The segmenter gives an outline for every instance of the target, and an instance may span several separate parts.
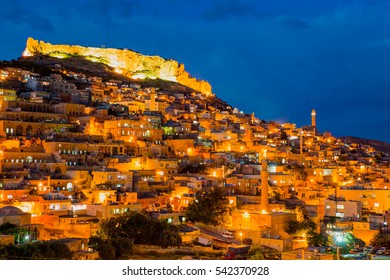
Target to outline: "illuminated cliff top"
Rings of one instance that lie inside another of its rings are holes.
[[[133,79],[157,79],[176,82],[200,92],[207,96],[212,95],[211,86],[208,82],[191,77],[189,73],[185,71],[184,64],[180,64],[176,61],[171,59],[167,60],[158,56],[146,56],[130,50],[125,49],[103,48],[63,45],[54,45],[36,40],[31,37],[27,39],[26,48],[23,53],[24,57],[32,56],[41,54],[62,59],[78,56],[93,62],[100,62],[113,68],[115,72]]]

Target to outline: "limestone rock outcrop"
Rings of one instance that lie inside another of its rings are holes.
[[[206,95],[212,95],[211,86],[207,81],[201,80],[191,77],[189,73],[185,71],[184,64],[181,64],[174,60],[162,58],[158,56],[147,56],[130,50],[124,49],[86,47],[74,45],[54,45],[33,39],[34,38],[28,38],[23,56],[31,56],[39,54],[60,58],[65,58],[75,56],[79,56],[94,62],[100,62],[114,68],[115,72],[134,79],[157,78],[164,80],[176,82],[200,92]]]

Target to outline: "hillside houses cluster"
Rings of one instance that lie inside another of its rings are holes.
[[[0,70],[0,224],[7,222],[36,230],[35,239],[44,240],[66,237],[89,237],[99,229],[99,221],[130,211],[146,211],[177,222],[193,199],[195,193],[214,187],[221,187],[235,208],[224,227],[230,230],[239,230],[256,242],[272,243],[273,239],[292,238],[283,231],[286,221],[296,219],[294,208],[302,204],[321,230],[327,230],[326,218],[336,217],[339,222],[336,227],[350,226],[356,236],[368,242],[380,228],[388,228],[390,203],[389,156],[366,145],[344,143],[327,132],[321,134],[315,125],[300,127],[290,123],[282,124],[260,120],[253,114],[246,114],[214,97],[206,97],[200,93],[146,86],[142,82],[110,79],[70,71],[57,64],[51,74],[45,76],[19,68],[7,67]],[[261,193],[262,161],[267,161],[268,193]],[[267,217],[260,209],[262,195],[268,197]]]

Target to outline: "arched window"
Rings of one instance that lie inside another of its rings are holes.
[[[32,127],[30,124],[28,127],[27,125],[26,132],[26,136],[31,136],[32,134]]]

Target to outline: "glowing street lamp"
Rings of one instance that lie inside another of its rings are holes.
[[[344,240],[344,238],[342,234],[337,234],[335,238],[336,242],[338,243],[342,243]]]
[[[334,240],[335,238],[336,250],[337,260],[340,260],[340,248],[339,244],[340,246],[343,242],[344,244],[344,235],[340,233],[336,234],[335,233]]]
[[[29,233],[23,232],[19,232],[17,235],[17,242],[18,246],[19,244],[29,242],[30,238]],[[26,236],[21,236],[21,235],[25,235]]]
[[[242,232],[239,232],[240,240],[240,245],[242,245],[242,236],[243,236]]]

